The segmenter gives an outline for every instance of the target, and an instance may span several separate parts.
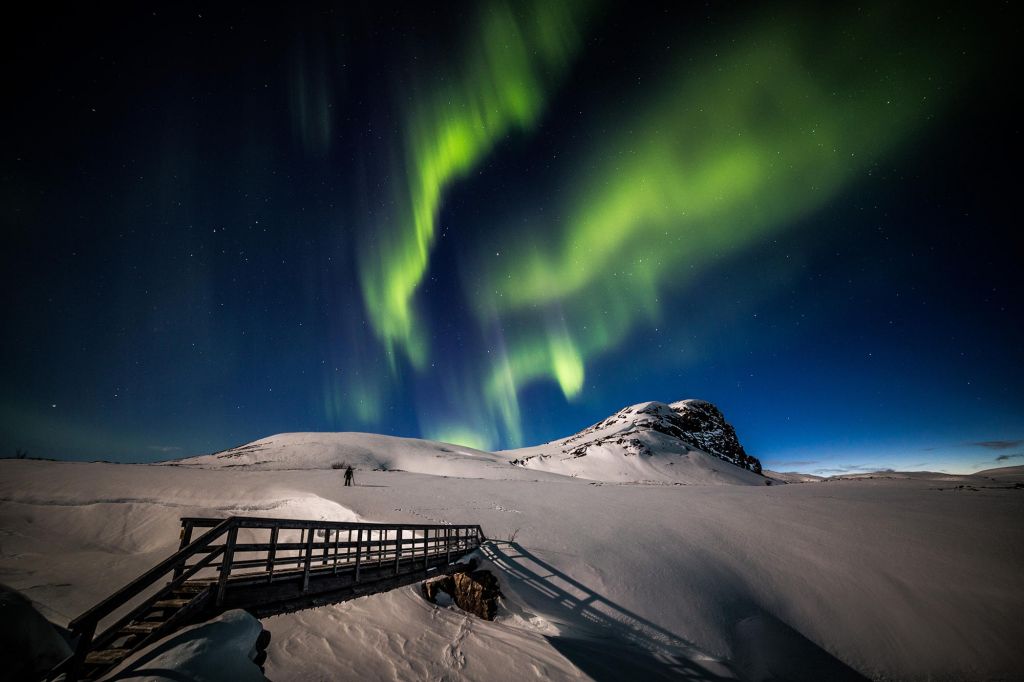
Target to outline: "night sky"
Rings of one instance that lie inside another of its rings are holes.
[[[0,349],[0,455],[146,461],[206,453],[283,431],[365,431],[437,439],[490,449],[534,444],[570,434],[633,402],[699,397],[716,403],[767,468],[827,473],[885,468],[965,471],[1024,462],[1024,285],[1021,272],[1019,71],[1011,58],[1022,37],[1007,5],[802,7],[792,4],[534,2],[340,3],[334,9],[133,3],[124,9],[80,5],[6,17],[2,179],[4,327]]]

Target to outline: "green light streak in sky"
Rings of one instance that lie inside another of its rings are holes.
[[[363,252],[360,276],[364,299],[376,332],[390,353],[397,347],[405,351],[415,368],[423,367],[427,352],[425,335],[414,309],[414,295],[426,272],[437,232],[437,220],[446,187],[466,174],[502,139],[514,130],[534,126],[544,104],[546,91],[561,76],[578,46],[575,3],[538,1],[511,8],[495,1],[482,11],[471,43],[465,47],[460,65],[453,69],[432,71],[429,82],[418,82],[406,95],[411,101],[403,122],[405,191],[399,198],[403,218],[395,225],[378,225],[372,243]]]
[[[333,423],[343,423],[352,418],[361,425],[370,425],[379,423],[381,417],[384,387],[383,380],[368,379],[360,376],[350,376],[344,381],[331,378],[325,380],[322,391],[324,415]]]
[[[692,277],[808,216],[865,177],[872,165],[923,128],[960,81],[962,68],[937,34],[885,36],[886,17],[867,16],[841,22],[833,32],[795,19],[770,19],[731,40],[720,41],[721,50],[686,62],[664,81],[649,101],[631,106],[629,114],[602,129],[618,132],[594,138],[591,156],[572,165],[573,190],[562,221],[506,231],[475,254],[475,305],[483,326],[512,330],[482,387],[489,407],[515,442],[519,429],[517,396],[522,387],[540,379],[553,379],[570,399],[582,390],[585,361],[616,346],[641,322],[655,322],[663,316],[661,295],[683,293]],[[559,325],[549,324],[553,311],[558,311]],[[500,250],[501,259],[487,258]]]
[[[425,439],[460,445],[478,450],[488,451],[495,447],[495,440],[484,433],[465,425],[454,423],[441,423],[425,426],[424,435]]]

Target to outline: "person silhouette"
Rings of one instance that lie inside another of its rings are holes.
[[[354,473],[353,468],[349,465],[346,470],[344,476],[344,486],[353,486]]]

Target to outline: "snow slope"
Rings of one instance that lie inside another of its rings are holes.
[[[276,470],[299,469],[329,469],[350,465],[357,470],[405,471],[435,475],[471,478],[538,478],[534,475],[510,467],[506,458],[487,452],[441,442],[364,433],[343,432],[339,433],[285,433],[272,436],[214,454],[166,462],[165,466],[212,469]]]
[[[639,677],[646,679],[842,679],[856,673],[880,680],[1019,680],[1019,642],[1023,637],[1024,579],[1019,548],[1024,545],[1024,489],[991,473],[970,486],[916,478],[847,480],[811,485],[625,485],[553,476],[518,479],[449,477],[394,471],[361,471],[353,489],[341,486],[341,472],[64,463],[0,460],[0,580],[32,598],[44,614],[61,625],[176,549],[178,516],[245,512],[393,522],[479,523],[496,542],[482,552],[496,570],[507,598],[497,622],[487,623],[423,602],[414,586],[341,604],[267,619],[264,625],[273,632],[266,672],[271,680],[364,679],[564,680]]]
[[[977,472],[974,476],[990,479],[995,482],[1005,482],[1024,483],[1024,465],[990,469]]]
[[[674,403],[647,402],[626,407],[610,417],[574,435],[542,445],[497,453],[517,465],[530,469],[601,481],[679,484],[708,484],[765,485],[765,478],[748,469],[743,462],[754,461],[746,455],[733,429],[714,405],[702,400],[685,400]]]
[[[819,482],[825,480],[825,477],[799,472],[779,472],[768,470],[764,470],[764,475],[776,481],[784,483],[806,483]]]

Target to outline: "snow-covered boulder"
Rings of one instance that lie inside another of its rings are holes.
[[[0,655],[6,680],[36,680],[71,654],[71,650],[66,641],[52,624],[37,611],[30,600],[12,588],[0,583]]]
[[[267,637],[259,620],[243,610],[230,610],[209,621],[185,628],[132,655],[102,679],[118,679],[145,680],[153,682],[220,682],[226,680],[241,682],[264,682],[265,678],[257,660],[261,658],[260,645],[265,646]]]

